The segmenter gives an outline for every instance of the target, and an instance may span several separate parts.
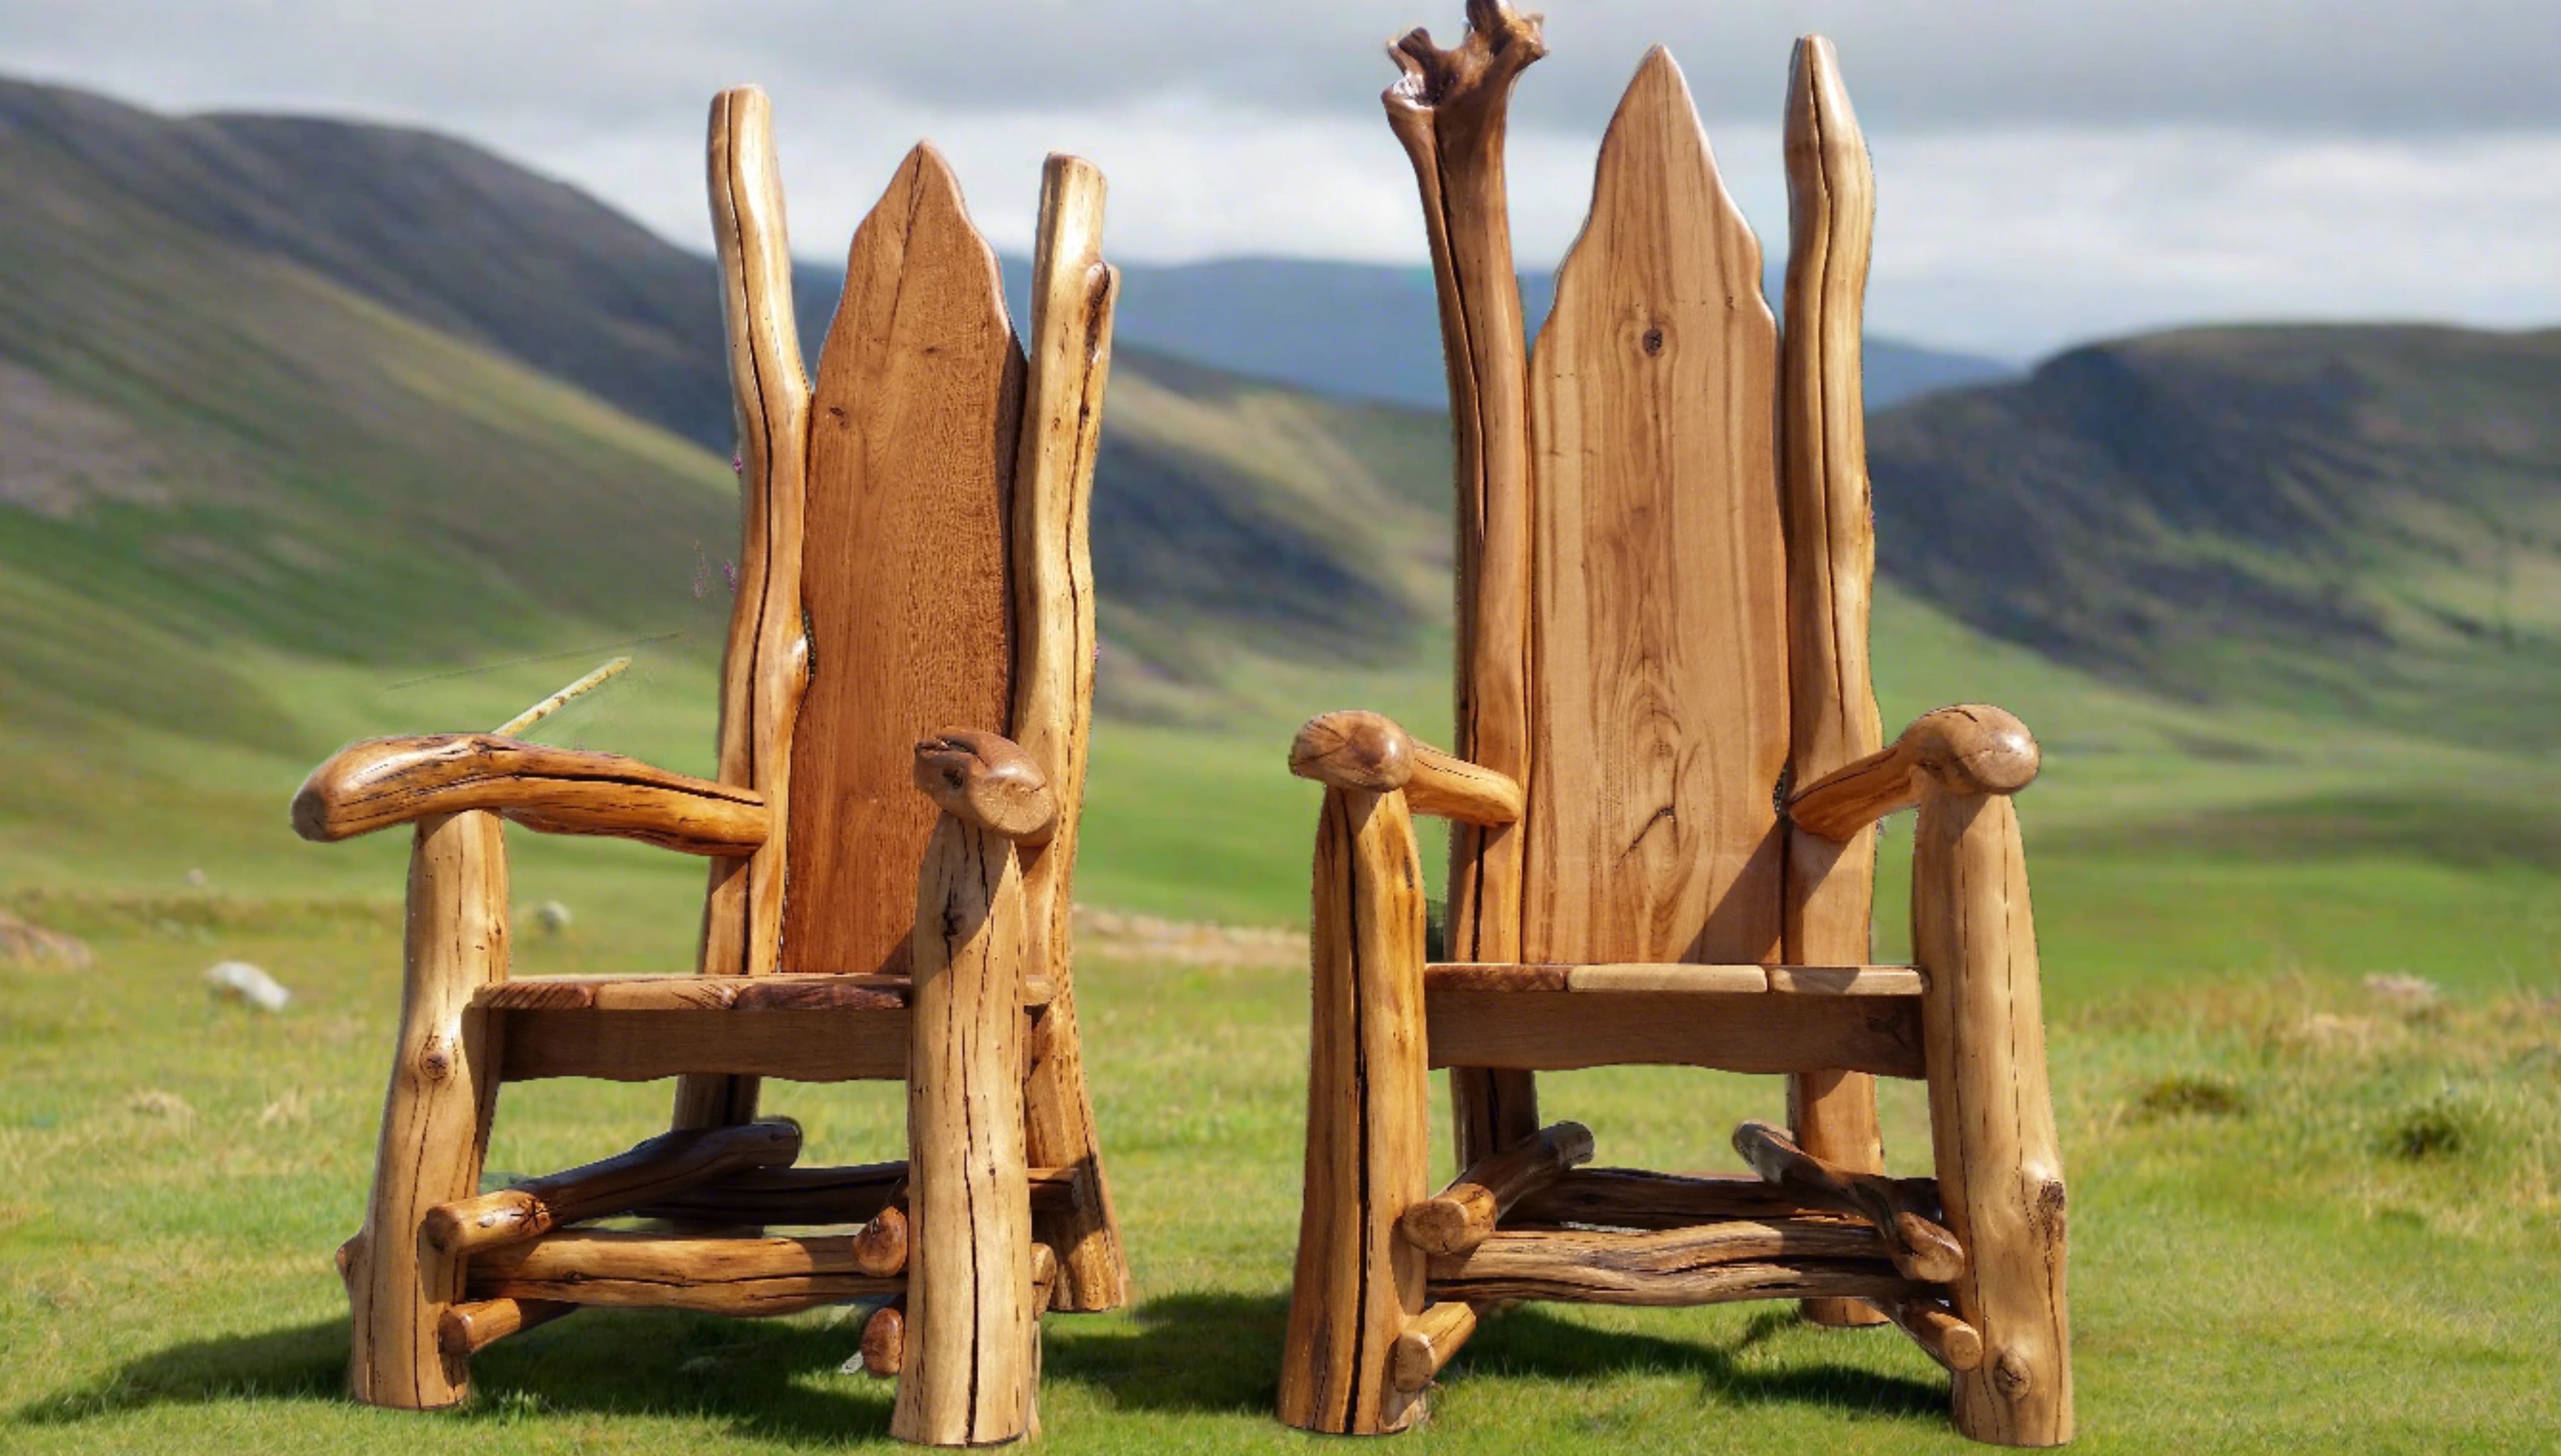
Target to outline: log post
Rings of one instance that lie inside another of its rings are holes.
[[[1950,1288],[1956,1317],[1981,1336],[1981,1364],[1954,1377],[1954,1418],[1960,1433],[1984,1442],[2026,1446],[2060,1445],[2073,1435],[2073,1409],[2065,1288],[2066,1195],[2050,1099],[2036,943],[2017,819],[2006,794],[1981,792],[1960,771],[1931,775],[1923,787],[1914,872],[1913,934],[1916,959],[1926,974],[1924,1041],[1939,1190],[1948,1225],[1967,1253],[1967,1269]]]
[[[1455,457],[1458,585],[1455,755],[1528,785],[1532,480],[1529,461],[1526,333],[1509,229],[1504,154],[1509,99],[1520,73],[1547,53],[1538,16],[1517,16],[1503,0],[1467,0],[1467,32],[1457,47],[1443,50],[1419,29],[1390,48],[1402,76],[1383,95],[1388,120],[1416,170],[1433,256],[1450,388]],[[1454,960],[1504,962],[1518,960],[1524,839],[1519,825],[1451,824],[1447,952]],[[1539,1132],[1533,1072],[1459,1067],[1450,1072],[1458,1167],[1470,1166]]]
[[[440,1317],[463,1297],[464,1256],[428,1247],[421,1234],[430,1209],[475,1195],[498,1083],[497,1021],[470,1007],[475,992],[506,977],[508,885],[501,819],[483,811],[422,819],[417,828],[409,875],[402,1018],[381,1129],[373,1188],[365,1224],[350,1246],[346,1273],[352,1308],[351,1393],[359,1402],[422,1410],[458,1403],[467,1393],[467,1361],[444,1352],[439,1340]]]
[[[1425,1306],[1426,1256],[1394,1230],[1399,1215],[1426,1195],[1429,1082],[1424,1035],[1424,899],[1412,822],[1401,793],[1327,788],[1316,839],[1311,938],[1312,994],[1308,1119],[1301,1223],[1278,1403],[1280,1420],[1298,1428],[1334,1434],[1373,1434],[1404,1429],[1422,1412],[1421,1392],[1399,1388],[1393,1377],[1394,1346]]]
[[[1011,841],[945,813],[939,821],[926,854],[913,935],[912,1051],[908,1085],[910,1188],[906,1345],[891,1431],[899,1439],[930,1445],[979,1445],[1019,1439],[1030,1421],[1037,1335],[1030,1299],[1030,1218],[1020,1062],[1024,1016],[1018,999],[1025,905]]]
[[[1808,36],[1795,47],[1785,128],[1785,154],[1791,206],[1791,243],[1784,303],[1781,427],[1791,624],[1792,781],[1801,786],[1879,748],[1883,739],[1868,662],[1870,597],[1875,552],[1865,455],[1861,363],[1863,300],[1874,221],[1874,174],[1829,42]],[[1870,827],[1839,844],[1792,827],[1788,846],[1782,957],[1790,964],[1864,964],[1870,957],[1876,834]],[[1793,1074],[1789,1081],[1789,1118],[1797,1143],[1809,1154],[1844,1170],[1881,1175],[1884,1165],[1873,1075],[1835,1069]],[[1815,1300],[1801,1306],[1807,1321],[1832,1326],[1874,1325],[1881,1316],[1853,1301]]]

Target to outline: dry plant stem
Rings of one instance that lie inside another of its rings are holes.
[[[811,395],[793,314],[790,252],[768,101],[762,89],[743,87],[721,93],[712,105],[707,146],[707,176],[739,445],[742,538],[739,582],[725,649],[718,746],[719,778],[763,795],[776,824],[788,824],[789,772],[799,704],[808,682],[808,649],[803,634],[801,576]],[[699,970],[706,975],[762,974],[775,969],[787,864],[787,836],[776,834],[746,856],[716,861],[711,869],[702,925]],[[680,1079],[671,1120],[677,1129],[753,1121],[759,1096],[756,1078],[697,1074]]]
[[[1067,1209],[1035,1209],[1035,1234],[1061,1252],[1063,1270],[1052,1295],[1061,1309],[1094,1311],[1125,1303],[1128,1279],[1084,1071],[1072,963],[1072,883],[1093,706],[1097,624],[1090,538],[1090,501],[1109,371],[1118,276],[1101,255],[1107,187],[1100,170],[1079,158],[1052,155],[1045,169],[1032,277],[1033,302],[1012,521],[1017,639],[1012,731],[1059,796],[1060,828],[1048,844],[1021,852],[1027,923],[1026,976],[1052,980],[1058,990],[1029,1031],[1031,1073],[1025,1085],[1027,1148],[1035,1163],[1086,1170],[1085,1200]]]
[[[800,1130],[785,1123],[759,1123],[742,1127],[671,1132],[649,1140],[616,1157],[429,1210],[423,1222],[427,1245],[447,1254],[466,1254],[538,1237],[557,1226],[626,1212],[652,1200],[672,1196],[743,1169],[787,1166],[799,1155]]]
[[[1400,1391],[1423,1392],[1474,1331],[1479,1321],[1475,1307],[1460,1301],[1442,1301],[1428,1306],[1397,1339],[1392,1364],[1392,1378]]]
[[[891,1430],[900,1439],[932,1445],[985,1445],[1022,1437],[1030,1420],[1037,1343],[1031,1292],[1029,1200],[1025,1169],[1021,1040],[1024,1018],[1017,989],[1025,924],[1023,898],[1013,847],[1004,837],[946,814],[935,830],[917,892],[913,960],[916,982],[908,1107],[911,1156],[907,1348]]]
[[[530,707],[492,731],[494,736],[511,737],[518,735],[628,669],[633,661],[629,656],[622,656],[611,660]]]
[[[1874,536],[1866,472],[1861,358],[1863,299],[1875,220],[1872,168],[1829,42],[1806,36],[1794,52],[1784,135],[1792,220],[1781,364],[1781,468],[1788,540],[1793,783],[1807,784],[1883,745],[1868,657]],[[1862,962],[1870,956],[1875,834],[1867,828],[1838,843],[1790,827],[1783,928],[1785,959],[1792,963]],[[1827,1069],[1790,1078],[1790,1122],[1803,1151],[1844,1169],[1881,1175],[1885,1166],[1872,1076]],[[1803,1307],[1807,1319],[1834,1327],[1874,1324],[1879,1316],[1865,1305],[1823,1300]]]
[[[1312,1001],[1308,1117],[1300,1231],[1280,1386],[1279,1417],[1290,1426],[1330,1433],[1375,1433],[1403,1429],[1420,1414],[1421,1402],[1392,1379],[1393,1346],[1425,1304],[1424,1254],[1395,1233],[1396,1218],[1424,1196],[1429,1134],[1428,1078],[1422,1045],[1424,908],[1420,863],[1402,795],[1329,788],[1324,796],[1316,842],[1311,929]]]
[[[1383,95],[1387,117],[1415,169],[1433,256],[1448,370],[1455,455],[1457,518],[1456,756],[1525,786],[1531,782],[1529,743],[1531,491],[1527,404],[1528,351],[1509,227],[1504,150],[1510,92],[1521,72],[1546,53],[1538,17],[1517,15],[1498,0],[1469,0],[1467,34],[1456,48],[1442,49],[1417,30],[1390,49],[1402,76]],[[1451,826],[1448,923],[1449,954],[1460,959],[1511,960],[1519,958],[1522,830],[1459,822]],[[1463,1167],[1533,1134],[1539,1129],[1534,1078],[1525,1072],[1457,1068],[1451,1079],[1458,1164]]]
[[[467,1394],[467,1365],[441,1349],[437,1332],[443,1312],[463,1298],[463,1258],[426,1245],[420,1234],[430,1209],[474,1194],[498,1082],[495,1022],[470,1006],[475,992],[506,977],[508,887],[502,821],[483,812],[431,817],[419,824],[410,867],[401,1027],[387,1094],[370,1207],[345,1270],[352,1308],[351,1394],[361,1402],[418,1410],[454,1404]]]
[[[1591,1159],[1595,1144],[1590,1130],[1579,1123],[1562,1122],[1470,1168],[1443,1192],[1408,1209],[1399,1220],[1399,1231],[1410,1241],[1431,1254],[1464,1254],[1491,1236],[1501,1216],[1523,1199],[1552,1184],[1568,1170]]]
[[[2073,1435],[2073,1407],[2065,1282],[2067,1199],[2051,1107],[2033,920],[2016,817],[2007,795],[1972,791],[1973,774],[1963,767],[1947,767],[1926,779],[1915,849],[1913,914],[1915,953],[1928,977],[1926,1038],[1932,1129],[1941,1198],[1949,1227],[1968,1253],[1968,1269],[1950,1288],[1955,1316],[1980,1333],[1983,1363],[1955,1378],[1954,1415],[1958,1430],[1979,1441],[2022,1446],[2060,1445]]]
[[[755,792],[660,770],[628,757],[538,745],[482,733],[383,737],[350,745],[313,771],[295,795],[291,813],[296,833],[311,842],[336,842],[392,826],[466,811],[491,811],[538,831],[628,838],[687,853],[714,856],[739,853],[764,843],[772,820],[768,806]]]
[[[463,1360],[500,1340],[550,1322],[575,1311],[579,1306],[563,1302],[499,1298],[456,1304],[447,1308],[438,1323],[438,1343],[448,1360]]]
[[[1800,1150],[1784,1132],[1765,1123],[1747,1120],[1732,1137],[1736,1150],[1767,1180],[1805,1201],[1857,1214],[1875,1226],[1898,1270],[1910,1279],[1944,1284],[1960,1276],[1966,1263],[1963,1247],[1933,1217],[1935,1201],[1912,1198],[1907,1185],[1884,1177],[1837,1168]]]

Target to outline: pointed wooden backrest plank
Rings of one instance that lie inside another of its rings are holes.
[[[913,744],[945,728],[1010,731],[1012,631],[1006,543],[1025,364],[1006,315],[995,256],[969,221],[950,169],[930,146],[918,146],[854,236],[843,296],[825,345],[811,419],[803,586],[811,639],[810,675],[791,759],[790,881],[780,959],[791,972],[906,972],[919,866],[936,811],[912,785]]]
[[[1760,246],[1722,186],[1679,70],[1659,47],[1647,55],[1603,140],[1590,222],[1558,272],[1556,305],[1537,342],[1530,373],[1535,499],[1530,782],[1522,953],[1525,960],[1771,962],[1779,952],[1783,841],[1773,798],[1790,747],[1786,584],[1775,444],[1776,326],[1762,295]]]

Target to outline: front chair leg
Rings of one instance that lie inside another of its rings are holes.
[[[1426,1305],[1425,1255],[1396,1232],[1396,1219],[1427,1195],[1428,1073],[1423,977],[1425,912],[1419,860],[1404,793],[1328,787],[1316,842],[1312,928],[1311,1068],[1302,1217],[1279,1402],[1280,1418],[1292,1426],[1329,1433],[1368,1434],[1402,1430],[1422,1413],[1422,1389],[1400,1387],[1394,1376],[1395,1344]]]
[[[1038,1338],[1032,1303],[1031,1227],[1020,1061],[1025,1025],[1019,989],[1025,919],[1020,876],[1011,840],[945,813],[934,833],[924,864],[913,940],[912,1046],[909,1070],[910,1237],[904,1354],[890,1432],[900,1439],[934,1446],[981,1445],[1015,1440],[1027,1434],[1032,1418]]]
[[[1933,785],[1924,792],[1917,838],[1913,904],[1915,956],[1926,972],[1925,1051],[1938,1181],[1949,1227],[1968,1253],[1967,1268],[1952,1289],[1956,1314],[1981,1334],[1983,1357],[1978,1367],[1955,1375],[1954,1419],[1963,1435],[1999,1445],[2042,1446],[2064,1444],[2074,1433],[2066,1288],[2066,1198],[2048,1082],[2037,953],[2017,820],[2008,797]]]
[[[500,818],[484,811],[422,819],[417,828],[408,889],[403,1011],[378,1147],[377,1167],[365,1225],[341,1256],[352,1308],[351,1394],[361,1402],[420,1410],[455,1404],[467,1395],[467,1361],[439,1349],[437,1322],[462,1295],[464,1257],[425,1246],[419,1234],[428,1209],[476,1194],[499,1077],[495,1022],[470,1008],[476,991],[506,978],[508,882]]]

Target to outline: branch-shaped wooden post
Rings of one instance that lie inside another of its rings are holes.
[[[1312,1002],[1308,1120],[1300,1232],[1278,1402],[1280,1420],[1299,1428],[1337,1434],[1373,1434],[1403,1429],[1421,1413],[1420,1391],[1396,1384],[1394,1347],[1425,1308],[1426,1255],[1395,1232],[1398,1217],[1424,1196],[1429,1135],[1428,1076],[1424,1039],[1424,905],[1419,859],[1403,794],[1328,786],[1316,841],[1311,938]]]
[[[414,1410],[451,1405],[467,1395],[467,1361],[444,1350],[439,1338],[440,1317],[463,1298],[464,1255],[427,1245],[421,1233],[430,1209],[475,1195],[498,1078],[497,1022],[470,1005],[475,992],[506,978],[508,885],[501,819],[484,811],[422,819],[417,828],[409,879],[402,1018],[382,1123],[373,1189],[365,1224],[346,1254],[344,1268],[352,1305],[351,1392],[366,1403]]]
[[[945,811],[933,834],[919,887],[913,945],[912,1038],[908,1086],[910,1189],[906,1345],[891,1431],[902,1440],[935,1445],[977,1445],[1019,1439],[1030,1421],[1037,1333],[1031,1301],[1030,1214],[1025,1159],[1018,979],[1025,926],[1022,890],[1013,844],[1002,832]]]
[[[719,261],[739,447],[743,531],[739,586],[725,651],[718,762],[721,781],[758,791],[774,826],[787,824],[788,774],[796,714],[807,681],[801,593],[801,547],[811,400],[792,307],[791,265],[768,98],[758,87],[724,91],[713,103],[707,151],[713,230]],[[750,855],[714,862],[704,914],[700,966],[704,975],[762,974],[775,969],[783,902],[787,836],[776,832]],[[673,1120],[677,1128],[742,1124],[755,1118],[759,1080],[746,1076],[689,1075],[680,1079]]]
[[[1922,785],[1913,891],[1913,945],[1927,979],[1924,1015],[1925,1051],[1937,1175],[1947,1222],[1967,1253],[1968,1267],[1951,1288],[1955,1316],[1981,1337],[1980,1365],[1954,1376],[1954,1418],[1960,1432],[1985,1442],[2027,1446],[2060,1445],[2073,1435],[2073,1406],[2065,1281],[2066,1194],[2050,1099],[2037,951],[2017,819],[2006,789],[1986,788],[1977,770],[1990,759],[1978,753],[1949,755],[1913,773]]]
[[[1529,644],[1531,492],[1527,408],[1527,345],[1509,228],[1504,150],[1510,92],[1520,73],[1545,54],[1540,17],[1517,15],[1501,0],[1468,0],[1467,33],[1457,48],[1442,49],[1419,29],[1390,47],[1402,76],[1383,95],[1389,122],[1414,164],[1431,243],[1449,376],[1457,479],[1457,596],[1456,756],[1522,784],[1529,783]],[[1447,954],[1456,960],[1504,962],[1518,960],[1523,840],[1518,827],[1457,823],[1451,826]],[[1532,1072],[1453,1067],[1451,1078],[1459,1167],[1475,1163],[1540,1130]]]
[[[1872,167],[1829,41],[1806,36],[1795,47],[1784,132],[1792,218],[1782,356],[1781,445],[1788,539],[1793,781],[1801,786],[1877,749],[1883,741],[1868,660],[1870,594],[1875,552],[1865,455],[1861,359],[1863,304],[1875,210]],[[1870,958],[1875,832],[1869,827],[1840,844],[1796,829],[1789,834],[1783,955],[1790,964],[1863,964]],[[1790,1121],[1804,1152],[1835,1166],[1865,1174],[1885,1171],[1872,1074],[1829,1069],[1790,1077]],[[1875,1324],[1883,1317],[1864,1304],[1809,1300],[1802,1311],[1814,1323],[1839,1326]]]
[[[441,1252],[460,1254],[522,1242],[585,1219],[622,1213],[660,1198],[673,1197],[740,1169],[788,1166],[799,1154],[801,1131],[789,1123],[766,1122],[741,1127],[674,1131],[649,1140],[616,1157],[428,1210],[423,1223],[426,1242]]]
[[[1102,172],[1083,159],[1053,155],[1046,166],[1032,276],[1033,306],[1011,528],[1017,631],[1013,732],[1057,794],[1058,829],[1046,844],[1023,851],[1022,868],[1029,935],[1025,975],[1048,978],[1057,990],[1031,1029],[1031,1073],[1026,1086],[1027,1146],[1035,1164],[1085,1170],[1081,1201],[1063,1210],[1035,1213],[1035,1232],[1062,1260],[1053,1296],[1063,1310],[1104,1310],[1126,1302],[1127,1278],[1084,1070],[1072,962],[1072,885],[1093,704],[1097,625],[1090,540],[1090,501],[1108,373],[1119,275],[1101,255],[1106,190]]]

